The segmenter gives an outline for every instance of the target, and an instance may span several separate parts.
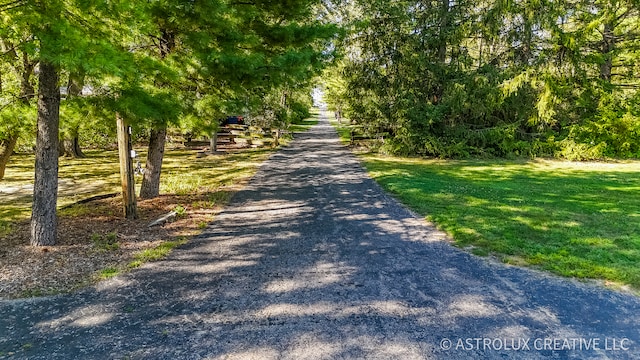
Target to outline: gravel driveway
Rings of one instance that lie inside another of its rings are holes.
[[[146,265],[130,273],[72,294],[38,299],[0,302],[0,358],[77,359],[558,359],[640,359],[640,298],[532,271],[492,263],[457,250],[444,241],[444,236],[390,198],[367,176],[354,157],[340,143],[325,118],[319,124],[270,158],[250,183],[199,237],[172,253],[167,259]]]

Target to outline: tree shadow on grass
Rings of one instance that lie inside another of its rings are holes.
[[[406,163],[373,159],[368,165],[377,175],[377,180],[422,214],[426,215],[453,236],[460,246],[477,246],[485,252],[494,252],[500,256],[512,257],[511,261],[533,265],[567,276],[613,280],[640,288],[640,271],[636,265],[640,260],[640,224],[637,220],[640,215],[640,198],[634,188],[640,185],[635,171],[616,171],[612,164],[590,165],[596,169],[576,170],[557,169],[547,170],[539,165],[530,166],[525,163],[450,162],[433,164],[416,162]],[[602,171],[595,165],[611,167]]]

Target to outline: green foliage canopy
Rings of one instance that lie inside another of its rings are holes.
[[[344,94],[329,94],[334,105],[343,100],[349,110],[349,117],[372,135],[388,134],[383,149],[393,153],[445,157],[490,156],[560,156],[573,159],[640,156],[639,81],[638,83],[640,11],[637,1],[613,0],[590,2],[488,1],[438,1],[399,1],[377,2],[356,1],[357,6],[348,13],[351,31],[344,43],[346,49],[344,70],[340,71],[345,90]]]

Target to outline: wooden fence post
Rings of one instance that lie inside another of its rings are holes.
[[[217,141],[218,139],[217,130],[213,132],[210,139],[210,153],[212,154],[216,154],[217,152]]]
[[[119,156],[120,170],[122,187],[123,203],[125,217],[128,219],[136,219],[138,218],[135,188],[135,183],[134,170],[132,158],[131,131],[131,128],[122,117],[117,112],[116,116],[117,122],[117,132]]]

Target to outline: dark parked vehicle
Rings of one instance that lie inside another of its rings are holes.
[[[228,116],[227,118],[222,120],[221,123],[222,126],[229,125],[244,125],[244,118],[241,116]]]

